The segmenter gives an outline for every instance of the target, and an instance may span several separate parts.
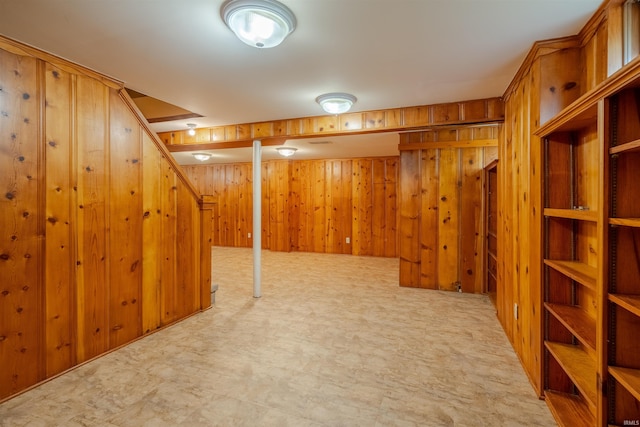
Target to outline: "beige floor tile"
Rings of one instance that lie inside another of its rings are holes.
[[[402,288],[398,286],[398,260],[325,254],[263,252],[262,298],[252,298],[252,250],[241,248],[213,248],[213,279],[219,286],[214,307],[83,366],[0,405],[0,426],[423,426],[555,426],[545,403],[538,400],[497,320],[493,306],[485,296]]]

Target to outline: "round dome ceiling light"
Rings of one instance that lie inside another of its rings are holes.
[[[276,150],[279,154],[285,157],[289,157],[293,155],[297,150],[297,148],[293,147],[286,147],[282,146],[284,147],[277,147]]]
[[[352,106],[357,100],[355,96],[345,93],[329,93],[318,96],[315,101],[322,107],[324,111],[330,114],[341,114],[350,110]]]
[[[261,48],[270,48],[279,45],[296,27],[296,19],[291,10],[281,3],[274,0],[228,0],[221,6],[221,16],[225,23],[236,35],[241,41],[250,46]]]

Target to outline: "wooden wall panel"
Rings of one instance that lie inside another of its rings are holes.
[[[397,236],[398,222],[398,206],[397,204],[399,157],[385,159],[384,166],[385,170],[384,185],[383,189],[385,193],[383,205],[376,205],[373,209],[384,209],[384,220],[383,247],[378,251],[377,249],[380,245],[376,243],[374,246],[374,251],[369,255],[378,256],[393,257],[397,256],[398,250],[398,240]],[[378,187],[374,184],[374,191]]]
[[[420,287],[431,289],[438,289],[438,235],[437,231],[440,225],[438,212],[439,200],[438,177],[440,150],[435,149],[422,150],[421,159],[422,168],[421,179],[421,218],[420,241]]]
[[[0,397],[16,392],[42,379],[40,356],[42,338],[41,334],[42,292],[39,274],[41,259],[38,221],[40,220],[38,193],[39,152],[38,143],[39,98],[38,65],[35,60],[0,52],[0,84],[2,91],[0,98],[0,147],[0,259],[0,367]]]
[[[486,157],[496,157],[499,124],[487,126],[471,126],[423,131],[402,134],[400,141],[401,155],[400,159],[401,169],[399,186],[400,194],[405,193],[399,202],[399,210],[406,212],[406,218],[400,217],[400,249],[401,257],[400,284],[405,286],[478,293],[483,292],[483,205],[482,176]]]
[[[200,295],[200,286],[193,286],[198,283],[200,259],[193,256],[197,251],[200,233],[198,217],[199,211],[193,201],[193,196],[183,182],[178,180],[176,194],[176,227],[177,231],[176,250],[176,258],[177,280],[174,306],[178,318],[183,318],[199,309]]]
[[[109,257],[111,261],[109,265],[109,333],[109,348],[115,348],[141,335],[141,286],[130,286],[142,282],[142,234],[143,230],[141,169],[142,151],[142,139],[141,130],[136,118],[129,113],[115,90],[110,90],[110,108],[109,199]]]
[[[451,291],[457,290],[459,279],[459,266],[460,210],[460,197],[458,185],[460,178],[459,174],[460,169],[458,149],[449,148],[440,150],[439,165],[438,190],[439,195],[437,236],[438,240],[437,253],[438,288]]]
[[[482,265],[483,255],[483,239],[481,230],[483,229],[483,201],[482,180],[483,150],[478,148],[461,149],[461,176],[462,180],[461,187],[460,215],[461,266],[460,282],[463,292],[476,293],[483,293],[483,269]]]
[[[46,176],[46,236],[45,251],[48,255],[45,260],[46,294],[45,320],[46,340],[46,373],[49,377],[65,370],[75,364],[75,324],[73,320],[75,316],[75,291],[72,285],[75,281],[74,248],[75,222],[73,218],[76,204],[72,172],[75,168],[72,164],[72,154],[75,150],[74,135],[69,125],[72,99],[72,89],[76,80],[72,75],[48,64],[45,71],[46,87],[46,115],[48,119],[45,124]]]
[[[287,161],[270,161],[263,175],[268,186],[263,190],[263,212],[268,212],[268,215],[263,216],[263,226],[268,232],[268,240],[263,241],[263,246],[275,251],[283,251],[288,252],[291,248],[291,237],[289,220],[291,216],[289,209],[290,181],[291,176],[290,171],[291,164]]]
[[[111,301],[107,284],[108,254],[106,228],[108,221],[106,202],[109,193],[108,182],[108,165],[107,134],[109,89],[96,80],[82,76],[77,76],[76,123],[78,143],[77,163],[78,187],[78,208],[76,216],[79,231],[77,271],[78,361],[83,362],[109,350],[109,313],[107,301]]]
[[[421,282],[420,255],[420,246],[414,243],[420,237],[421,185],[421,154],[419,150],[414,151],[401,151],[400,156],[399,199],[399,249],[400,263],[399,282],[401,286],[419,287]]]
[[[161,285],[160,292],[161,324],[164,325],[171,323],[178,319],[178,310],[177,306],[178,294],[178,275],[177,262],[178,264],[177,244],[175,240],[170,239],[170,236],[174,236],[178,234],[177,221],[177,211],[178,195],[177,178],[172,167],[165,161],[161,161],[161,168],[162,173],[160,185],[161,191],[160,195],[162,218],[162,222],[161,226],[162,236],[160,249],[161,259]]]
[[[350,242],[352,231],[352,219],[351,215],[352,207],[351,201],[352,183],[352,162],[349,160],[333,160],[326,163],[327,178],[329,177],[326,184],[327,200],[326,210],[327,214],[327,239],[326,252],[331,253],[336,253],[351,254],[351,244],[347,242],[347,237]]]
[[[0,401],[65,370],[133,340],[143,333],[207,307],[207,300],[200,292],[203,283],[210,283],[210,272],[201,270],[201,249],[199,197],[191,184],[164,146],[148,128],[121,84],[99,74],[32,48],[0,37],[0,184],[3,188],[0,199],[0,373]],[[175,273],[179,267],[189,270],[182,277],[180,292],[176,292]],[[178,309],[172,298],[160,298],[160,289],[166,295],[178,295],[184,298]],[[180,246],[182,261],[176,255],[177,242],[186,242]],[[159,317],[166,301],[170,314]],[[179,186],[182,190],[181,199],[171,195]],[[143,161],[150,163],[143,169]]]
[[[161,306],[160,301],[162,253],[162,228],[163,220],[161,184],[162,180],[162,156],[146,133],[143,133],[142,188],[143,208],[142,241],[145,249],[143,252],[142,269],[141,310],[143,334],[161,327]]]
[[[496,306],[499,319],[536,391],[542,395],[543,380],[541,371],[543,334],[542,327],[542,222],[543,202],[541,198],[541,141],[533,135],[538,128],[583,94],[596,86],[623,63],[619,57],[622,53],[618,34],[608,34],[611,28],[620,28],[607,20],[616,16],[607,13],[608,8],[619,8],[620,2],[605,3],[578,35],[536,44],[504,95],[505,103],[505,120],[499,151],[498,173],[500,177],[498,196],[498,289]],[[513,311],[516,304],[518,308],[517,319]]]
[[[338,160],[279,160],[262,162],[263,248],[280,251],[308,251],[394,257],[397,253],[397,211],[398,159],[394,157]],[[184,169],[201,193],[209,192],[217,201],[217,218],[214,222],[214,244],[221,246],[250,246],[253,240],[241,237],[252,230],[251,164],[215,164],[189,166]],[[248,218],[245,222],[236,218]]]
[[[373,182],[369,178],[372,176],[373,162],[367,159],[357,159],[353,161],[352,198],[353,209],[352,222],[352,255],[365,255],[369,253],[373,250],[373,236],[368,231],[372,229],[372,212],[374,207],[374,203],[372,199],[373,191]]]

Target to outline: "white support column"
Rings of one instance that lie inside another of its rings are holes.
[[[254,298],[261,298],[261,213],[262,209],[261,186],[261,140],[254,140],[253,143],[253,272]]]

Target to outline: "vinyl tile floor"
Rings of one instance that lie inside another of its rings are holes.
[[[405,288],[398,287],[398,259],[326,254],[262,252],[262,298],[253,298],[251,248],[213,248],[213,281],[219,286],[214,307],[84,365],[0,405],[0,426],[455,426],[556,426],[544,402],[538,399],[495,316],[494,308],[486,296]]]

